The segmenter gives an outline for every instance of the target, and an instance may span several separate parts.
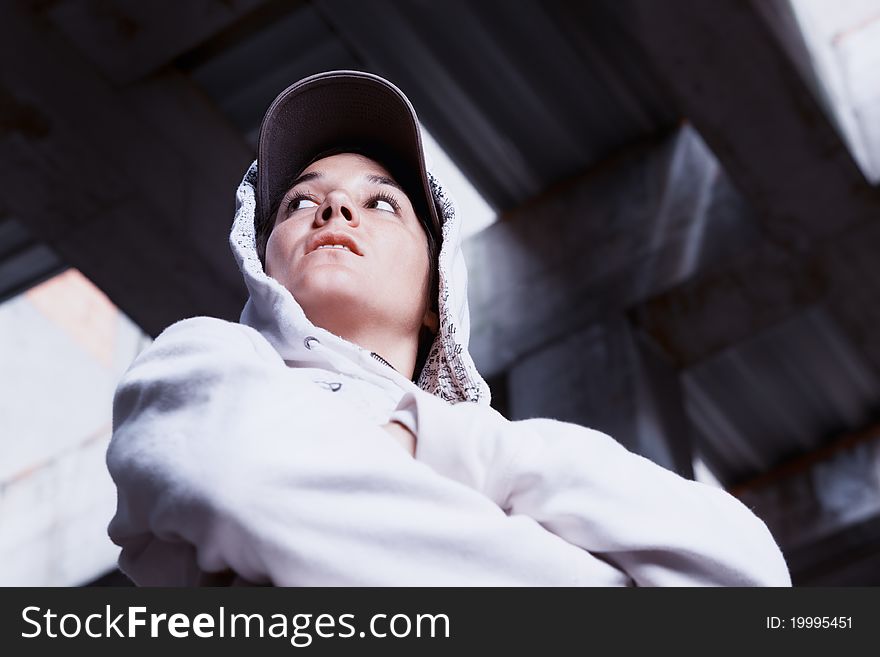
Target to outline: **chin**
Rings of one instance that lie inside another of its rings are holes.
[[[299,278],[292,287],[294,297],[307,313],[309,308],[316,310],[338,305],[357,306],[367,292],[355,272],[339,267],[320,267]]]

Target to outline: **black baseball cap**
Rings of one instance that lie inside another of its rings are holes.
[[[354,70],[335,70],[312,75],[292,84],[277,96],[268,109],[261,124],[258,147],[257,210],[259,223],[271,221],[270,213],[289,188],[295,176],[323,153],[351,150],[368,156],[384,165],[409,196],[415,210],[440,242],[441,225],[428,180],[418,119],[412,104],[398,87],[378,75]]]

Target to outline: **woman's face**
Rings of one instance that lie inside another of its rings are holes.
[[[306,168],[282,198],[266,248],[266,273],[288,288],[313,323],[341,334],[337,327],[350,328],[358,324],[367,324],[407,333],[418,332],[430,307],[428,303],[429,263],[426,235],[409,199],[384,167],[373,160],[357,154],[341,153],[316,161]]]

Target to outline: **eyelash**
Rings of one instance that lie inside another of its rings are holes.
[[[394,210],[396,214],[400,209],[400,205],[396,199],[392,196],[384,192],[377,192],[370,196],[368,200],[368,204],[372,204],[378,201],[384,201],[388,203]]]
[[[305,193],[297,193],[289,198],[286,204],[286,214],[289,215],[295,210],[295,204],[302,200],[309,200],[317,203],[316,199],[312,198],[311,194]]]
[[[396,214],[400,211],[400,204],[394,197],[387,193],[383,192],[376,192],[369,197],[367,201],[367,207],[379,201],[386,201],[394,210]],[[291,214],[295,209],[295,204],[302,200],[309,200],[318,203],[318,201],[307,192],[300,192],[289,198],[285,206],[287,215]]]

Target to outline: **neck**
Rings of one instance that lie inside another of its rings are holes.
[[[330,328],[331,332],[376,354],[386,361],[398,372],[411,380],[414,370],[418,347],[418,334],[410,335],[396,335],[390,334],[386,331],[372,331],[364,327],[338,332]]]

